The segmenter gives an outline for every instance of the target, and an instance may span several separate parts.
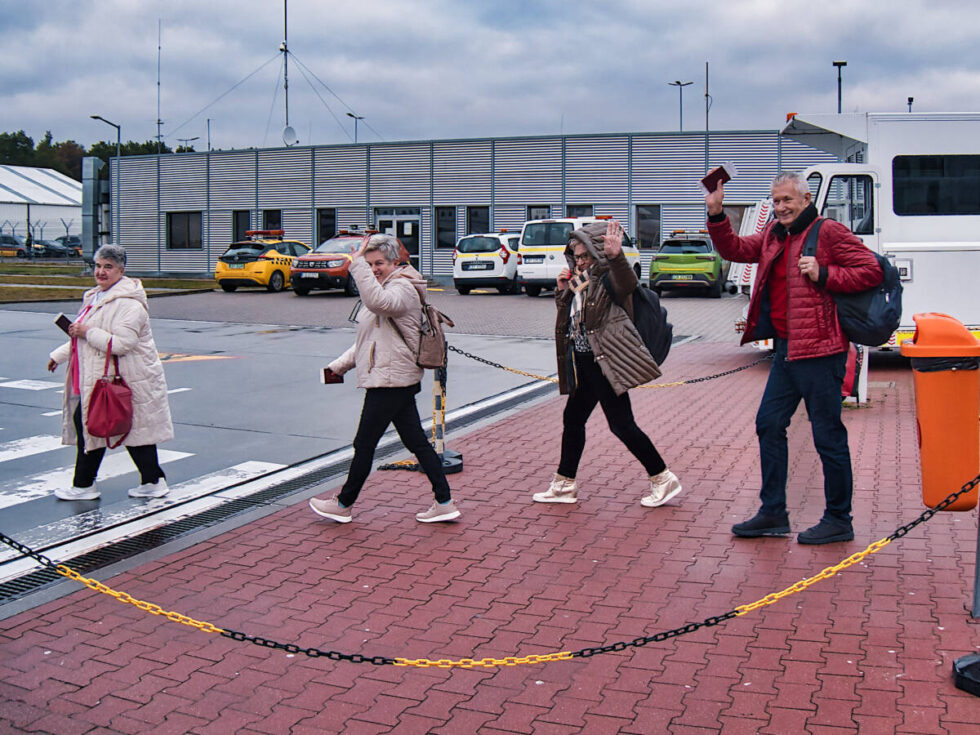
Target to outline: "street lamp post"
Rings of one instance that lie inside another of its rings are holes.
[[[118,226],[119,224],[119,214],[118,199],[119,189],[118,180],[120,175],[121,155],[121,125],[112,122],[98,115],[90,115],[90,118],[101,121],[115,128],[117,135],[116,154],[117,164],[116,176],[112,178],[111,183],[115,183],[115,196],[111,197],[111,205],[116,215],[115,222],[111,224],[112,233],[112,237],[118,244],[119,240]]]
[[[912,107],[914,99],[911,95],[907,98],[908,112],[911,113],[912,111]]]
[[[839,60],[832,62],[833,66],[837,68],[837,80],[838,92],[837,111],[839,115],[842,111],[842,76],[841,71],[843,67],[847,66],[847,61]]]
[[[187,148],[189,143],[199,139],[200,135],[188,138],[177,138],[178,142],[182,143],[182,147]]]
[[[346,115],[350,117],[354,120],[354,143],[356,144],[358,139],[357,130],[358,126],[357,124],[359,120],[363,120],[365,116],[359,116],[351,112],[347,112]]]
[[[683,88],[692,84],[694,82],[677,80],[673,82],[667,82],[671,86],[677,86],[679,93],[679,128],[680,132],[683,132]]]

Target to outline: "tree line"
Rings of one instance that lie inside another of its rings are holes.
[[[72,140],[54,142],[51,131],[47,131],[42,139],[36,144],[23,130],[14,133],[0,132],[0,165],[9,165],[44,168],[50,168],[77,180],[82,179],[82,157],[91,156],[101,158],[107,165],[110,158],[116,156],[116,143],[100,141],[93,144],[88,149]],[[120,156],[140,155],[175,152],[165,143],[158,144],[154,139],[143,142],[128,141],[120,143]],[[192,146],[187,147],[179,146],[176,152],[189,152],[194,150]],[[103,176],[107,175],[107,166],[103,171]]]

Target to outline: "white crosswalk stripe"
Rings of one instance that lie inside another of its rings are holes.
[[[60,382],[43,381],[25,379],[19,380],[0,382],[0,387],[34,391],[46,390],[53,388],[63,388],[64,383]]]
[[[47,452],[62,447],[61,437],[52,435],[39,435],[2,443],[0,443],[0,462],[8,461]]]

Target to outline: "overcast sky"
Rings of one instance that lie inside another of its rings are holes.
[[[376,0],[289,0],[289,120],[302,144],[349,143],[354,135],[352,112],[365,117],[357,127],[360,142],[574,133],[677,130],[679,91],[667,81],[693,81],[683,93],[685,130],[705,129],[705,62],[710,62],[711,130],[780,128],[787,112],[836,112],[838,75],[831,61],[843,59],[843,111],[904,111],[910,95],[916,111],[975,111],[980,109],[980,10],[971,0],[791,2],[769,0]],[[167,144],[197,136],[196,149],[205,149],[209,117],[213,148],[281,146],[284,112],[282,80],[283,0],[0,0],[0,132],[24,130],[37,141],[50,129],[55,140],[73,139],[86,146],[98,140],[115,141],[115,131],[88,116],[98,114],[121,125],[123,140],[147,140],[156,136],[158,19],[162,25],[160,115]]]

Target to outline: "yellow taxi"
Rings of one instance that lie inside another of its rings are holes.
[[[226,292],[233,292],[240,286],[265,286],[270,292],[279,292],[290,285],[291,266],[294,259],[311,251],[308,245],[298,241],[283,239],[284,230],[250,230],[246,232],[247,240],[232,243],[218,259],[214,276],[219,286]]]

